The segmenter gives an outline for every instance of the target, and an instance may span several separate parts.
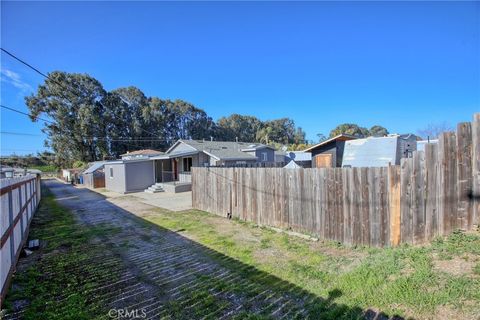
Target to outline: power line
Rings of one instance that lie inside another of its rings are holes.
[[[110,141],[126,141],[149,142],[170,142],[169,140],[163,139],[158,139],[150,137],[145,137],[127,138],[123,139],[123,138],[118,139],[112,138],[101,137],[91,136],[82,136],[82,138],[88,139],[88,138],[92,139]],[[1,131],[0,134],[15,135],[36,136],[40,136],[42,135],[34,134],[30,134],[18,132],[13,132]],[[4,105],[0,105],[0,107],[7,109],[26,116],[30,117],[28,113],[23,112],[17,109],[12,108]],[[45,119],[40,118],[36,118],[38,119],[49,122],[53,124],[54,123],[50,121]]]
[[[12,53],[7,50],[3,48],[0,48],[2,51],[14,59],[31,69],[45,78],[50,80],[58,85],[63,88],[65,88],[63,83],[58,82],[57,80],[52,78],[38,69]],[[149,131],[143,128],[139,128],[143,131],[155,136],[156,134]],[[97,102],[101,105],[105,108],[105,106],[99,101]],[[76,91],[69,87],[70,91],[74,92]],[[69,100],[69,98],[65,96],[63,97]],[[117,118],[118,119],[123,120],[125,120],[118,117]],[[114,113],[113,116],[117,116]]]
[[[49,77],[43,73],[39,70],[26,62],[23,60],[17,57],[16,56],[5,49],[4,48],[0,48],[3,52],[20,62],[33,70],[43,76],[47,78]]]
[[[21,111],[4,105],[0,105],[0,107],[4,108],[17,113],[25,115],[29,117],[31,116],[27,113]],[[56,124],[55,123],[49,120],[38,117],[35,118],[52,124]]]
[[[101,137],[89,136],[82,136],[82,138],[89,138],[98,140],[113,141],[126,141],[147,142],[167,142],[167,140],[146,138],[141,138],[141,137],[133,139],[113,139]],[[19,136],[43,136],[39,134],[33,134],[17,132],[1,131],[0,130],[0,134],[10,135]]]
[[[42,136],[39,134],[33,134],[17,132],[1,131],[0,130],[0,134],[10,135],[25,136]]]

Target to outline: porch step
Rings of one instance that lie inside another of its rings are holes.
[[[144,190],[144,192],[148,193],[152,193],[164,192],[164,190],[161,184],[157,183]]]

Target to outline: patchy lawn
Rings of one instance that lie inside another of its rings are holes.
[[[17,267],[12,286],[7,295],[3,312],[8,313],[10,318],[36,319],[94,319],[99,313],[106,313],[95,294],[90,293],[100,282],[107,283],[118,280],[115,264],[119,262],[118,258],[107,253],[106,247],[99,242],[95,241],[96,237],[116,233],[117,229],[107,225],[102,225],[87,228],[76,223],[71,212],[58,205],[51,193],[44,189],[40,206],[31,224],[29,239],[42,239],[42,247],[33,254],[21,260]],[[99,267],[99,259],[110,262]]]
[[[147,205],[130,196],[122,196],[106,199],[86,189],[76,188],[53,180],[44,182],[56,197],[46,191],[31,226],[30,237],[42,240],[42,249],[21,260],[5,305],[8,311],[7,319],[107,319],[110,308],[145,311],[147,318],[186,319],[348,319],[373,318],[376,312],[416,319],[478,319],[480,315],[480,233],[459,233],[424,247],[403,246],[395,249],[348,248],[332,242],[313,242],[239,221],[231,220],[198,211],[172,212]]]
[[[421,247],[403,246],[394,249],[350,248],[331,242],[313,242],[279,233],[247,223],[223,218],[195,210],[179,213],[174,213],[159,209],[153,214],[144,216],[148,221],[177,232],[219,252],[295,284],[323,298],[327,298],[331,292],[339,292],[336,302],[354,308],[380,310],[390,315],[397,315],[419,319],[478,319],[480,315],[480,234],[456,232],[446,239],[438,239],[428,246]]]

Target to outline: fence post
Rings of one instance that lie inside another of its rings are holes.
[[[458,227],[464,230],[470,229],[472,225],[472,215],[473,206],[469,196],[472,190],[472,140],[471,123],[467,122],[468,123],[459,123],[457,127],[457,182],[457,196],[458,202],[457,206],[458,210]]]
[[[472,125],[472,170],[473,176],[471,198],[473,198],[473,218],[472,220],[473,224],[480,224],[480,166],[480,113],[475,113]]]
[[[399,175],[400,171],[398,166],[391,166],[391,164],[388,168],[388,194],[389,200],[390,222],[390,242],[391,246],[396,246],[400,244],[401,226],[400,193],[400,182]]]
[[[11,266],[13,266],[15,262],[15,255],[14,232],[15,230],[13,214],[13,190],[11,190],[8,194],[9,217],[9,221],[10,231],[9,230],[10,235],[8,236],[10,239],[10,250],[11,262]]]
[[[24,237],[24,222],[23,215],[24,215],[22,210],[23,206],[22,199],[22,187],[21,185],[18,189],[19,197],[19,206],[20,224],[21,231],[20,234],[20,242],[22,242]],[[27,200],[25,197],[25,205],[27,201]],[[25,206],[25,210],[27,210],[27,206]],[[26,189],[26,184],[25,187]]]

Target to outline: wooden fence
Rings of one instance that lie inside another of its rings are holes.
[[[388,246],[403,243],[417,244],[426,242],[439,235],[445,235],[456,229],[470,229],[479,221],[480,205],[480,114],[475,114],[473,123],[459,123],[456,133],[450,132],[440,135],[438,144],[428,144],[425,151],[414,152],[412,158],[402,159],[401,165],[378,168],[323,168],[301,169],[264,168],[192,168],[192,200],[194,208],[225,216],[230,215],[246,221],[312,234],[322,239],[328,239],[354,245]]]
[[[0,255],[0,307],[2,304],[10,281],[22,248],[28,236],[29,227],[31,220],[40,200],[40,178],[35,176],[28,176],[19,178],[3,179],[0,180],[0,201],[1,206],[0,229],[1,238]]]

